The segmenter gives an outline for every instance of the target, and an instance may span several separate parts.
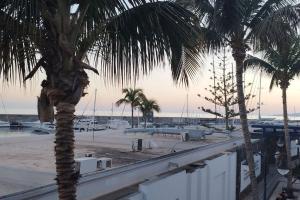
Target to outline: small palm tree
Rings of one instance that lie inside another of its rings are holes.
[[[116,104],[118,106],[120,106],[122,104],[130,104],[131,108],[131,123],[132,129],[134,126],[134,121],[133,123],[134,115],[134,108],[138,107],[139,106],[141,101],[145,98],[143,93],[142,89],[138,89],[126,88],[122,90],[122,93],[126,95],[125,96],[117,101]]]
[[[243,63],[246,57],[246,53],[250,48],[250,46],[261,46],[282,39],[283,36],[293,31],[299,22],[299,9],[300,5],[291,0],[213,0],[197,0],[193,1],[185,0],[176,0],[182,5],[198,14],[202,28],[204,40],[209,51],[220,48],[222,45],[231,47],[232,51],[232,55],[236,64],[236,80],[240,119],[245,143],[246,157],[248,164],[252,190],[252,197],[254,200],[258,199],[257,185],[251,139],[248,126],[247,113],[243,84]]]
[[[139,108],[142,113],[143,113],[144,119],[144,128],[146,128],[147,120],[147,115],[152,112],[154,111],[159,112],[160,112],[161,109],[156,100],[150,99],[148,100],[147,98],[143,98],[141,102],[140,103]]]
[[[291,159],[290,138],[288,127],[287,99],[287,90],[291,82],[294,78],[300,74],[300,38],[291,37],[282,41],[283,42],[276,47],[270,47],[263,51],[264,55],[263,58],[253,57],[255,56],[250,56],[245,60],[244,64],[246,68],[252,67],[255,68],[260,68],[262,71],[271,76],[270,89],[271,91],[274,85],[281,87],[282,92],[282,100],[283,110],[284,126],[285,142],[286,146],[287,160],[289,171],[287,188],[289,192],[292,187],[292,163]]]

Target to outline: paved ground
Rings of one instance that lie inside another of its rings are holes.
[[[31,136],[25,135],[16,137],[3,137],[0,141],[0,196],[44,185],[53,182],[55,172],[54,145],[54,135],[35,135]],[[88,152],[94,153],[98,157],[109,157],[113,158],[113,167],[132,163],[170,153],[172,149],[178,151],[212,143],[226,140],[230,138],[222,134],[217,135],[208,136],[206,140],[190,142],[181,142],[177,137],[170,137],[154,136],[135,134],[123,134],[123,131],[113,130],[107,130],[99,132],[95,132],[95,140],[93,141],[92,133],[76,133],[76,142],[75,153],[76,157],[81,157]],[[150,142],[152,149],[145,148],[142,152],[132,152],[132,142],[137,138],[142,138],[146,147]]]
[[[267,177],[267,199],[270,200],[276,200],[276,198],[282,191],[282,189],[286,187],[286,179],[278,173],[275,167],[274,166],[270,166],[270,172]],[[295,200],[300,200],[300,180],[297,180],[293,185],[293,186],[297,191],[294,192],[295,198]],[[264,182],[262,179],[258,184],[258,186],[259,200],[263,200],[264,188],[263,186]],[[247,197],[242,200],[251,200],[251,198],[252,197],[248,196]]]
[[[54,182],[55,175],[54,173],[40,172],[35,171],[16,168],[0,167],[0,196],[10,193],[18,192],[49,184]]]
[[[267,197],[271,196],[271,195],[277,184],[280,179],[280,175],[279,174],[274,166],[270,166],[268,176],[267,174],[267,179],[266,184],[267,182],[267,190],[266,195]],[[264,194],[264,180],[262,179],[258,184],[258,188],[259,200],[263,200]],[[245,200],[252,200],[251,196],[249,195],[242,199]],[[263,174],[263,171],[262,172]]]
[[[284,178],[280,178],[280,180],[271,197],[270,196],[270,200],[275,200],[279,195],[282,191],[282,189],[286,187],[286,179]],[[294,199],[300,200],[300,180],[297,180],[293,185],[293,187],[295,190],[293,193],[295,197]]]
[[[167,167],[170,163],[180,163],[180,167],[184,163],[193,163],[199,160],[202,160],[206,158],[228,150],[234,147],[243,143],[243,139],[239,138],[233,138],[232,140],[221,142],[217,144],[206,145],[194,150],[190,151],[185,151],[183,154],[186,156],[182,156],[182,154],[174,154],[160,158],[136,164],[137,165],[128,165],[121,168],[117,168],[105,171],[103,173],[99,173],[88,175],[83,177],[77,187],[78,200],[94,199],[101,196],[98,200],[102,199],[102,195],[105,195],[109,193],[114,193],[117,188],[123,188],[145,180],[159,174],[166,173],[171,168]],[[43,188],[44,193],[38,195],[39,191],[34,191],[36,193],[26,194],[28,198],[31,198],[37,200],[57,200],[57,191],[53,190],[53,186],[49,186],[51,187]],[[24,193],[13,197],[18,199],[24,195]],[[98,188],[100,184],[102,187]]]

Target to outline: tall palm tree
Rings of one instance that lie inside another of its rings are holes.
[[[206,36],[206,45],[209,50],[219,48],[220,45],[230,46],[232,50],[232,55],[236,64],[236,78],[240,120],[244,137],[247,163],[248,161],[250,180],[251,178],[252,196],[254,200],[258,199],[257,184],[255,174],[255,170],[251,138],[248,127],[247,112],[245,102],[245,97],[243,87],[243,63],[245,59],[247,50],[249,50],[251,45],[258,46],[263,46],[274,41],[281,40],[284,35],[293,31],[299,23],[299,5],[295,5],[294,0],[195,0],[193,4],[187,0],[176,0],[189,9],[193,9],[198,14],[204,35]]]
[[[122,104],[130,104],[131,108],[131,123],[132,129],[134,126],[134,120],[133,122],[134,116],[134,109],[139,106],[143,98],[145,98],[143,93],[142,89],[138,89],[126,88],[122,90],[122,93],[126,95],[125,96],[117,101],[116,104],[118,106],[120,106]]]
[[[142,101],[140,103],[139,108],[142,113],[143,113],[144,119],[144,128],[146,128],[147,120],[147,115],[152,112],[154,111],[159,112],[160,112],[161,109],[156,100],[144,98],[142,98]]]
[[[246,68],[252,67],[255,68],[260,68],[262,71],[271,76],[270,91],[273,87],[275,85],[280,87],[282,91],[282,98],[283,110],[284,124],[285,144],[287,157],[287,161],[289,170],[288,179],[287,189],[290,191],[292,187],[292,163],[291,159],[290,138],[288,127],[287,101],[287,90],[291,82],[294,78],[300,74],[300,38],[288,38],[282,41],[281,44],[276,47],[270,47],[265,50],[262,58],[251,56],[245,60],[244,64]]]
[[[86,69],[99,73],[91,64],[97,65],[100,70],[102,77],[115,83],[121,83],[135,79],[142,74],[147,74],[156,66],[167,59],[171,65],[174,80],[188,80],[186,76],[180,76],[194,73],[190,70],[184,70],[198,67],[198,51],[195,47],[199,45],[199,29],[195,24],[195,15],[175,3],[152,0],[91,0],[87,1],[71,0],[0,0],[0,75],[3,80],[13,82],[17,80],[23,81],[31,78],[41,69],[45,72],[46,78],[41,84],[42,88],[39,103],[40,121],[53,120],[46,116],[51,116],[53,107],[57,108],[55,117],[57,122],[55,140],[55,151],[58,192],[60,200],[71,199],[76,199],[76,185],[78,178],[74,165],[74,140],[73,123],[75,108],[84,94],[89,81]]]

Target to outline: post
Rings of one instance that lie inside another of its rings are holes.
[[[97,89],[95,89],[94,105],[93,112],[93,128],[92,132],[93,136],[93,143],[94,141],[94,137],[95,123],[95,115],[96,105],[96,101]]]
[[[212,64],[213,68],[213,79],[214,95],[214,110],[216,114],[217,109],[217,105],[216,102],[217,98],[216,93],[216,74],[215,76],[216,72],[215,69],[214,54],[213,55],[213,60]],[[215,115],[215,124],[217,124],[217,115]]]
[[[187,106],[186,108],[187,118],[187,126],[189,123],[189,107],[188,103],[189,99],[188,98],[188,93],[186,98],[187,102]]]
[[[259,88],[259,108],[258,119],[261,120],[261,88],[262,90],[261,86],[262,74],[262,69],[260,72]]]
[[[140,121],[139,120],[139,109],[137,109],[137,128],[139,128]]]
[[[264,188],[263,199],[266,200],[267,200],[267,191],[266,193],[267,187],[267,149],[266,151],[267,147],[266,149],[267,142],[267,138],[265,134],[265,132],[263,132],[264,148],[263,156],[264,162]]]

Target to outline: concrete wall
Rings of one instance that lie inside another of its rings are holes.
[[[202,181],[198,184],[198,188],[201,188],[200,196],[196,196],[195,200],[216,200],[220,199],[225,200],[231,200],[235,199],[236,183],[236,153],[229,153],[212,160],[205,161],[206,165],[203,169],[199,169],[200,181]],[[193,200],[195,199],[190,199]]]
[[[300,146],[300,145],[297,145],[296,140],[291,140],[291,156],[297,156]]]
[[[235,200],[236,191],[236,155],[235,151],[230,153],[226,153],[219,157],[209,160],[204,161],[205,165],[200,166],[191,166],[194,169],[184,170],[177,173],[156,177],[139,185],[139,192],[124,199],[129,200]]]
[[[241,169],[240,186],[240,192],[242,192],[250,183],[249,169],[248,165],[245,164],[246,161],[244,160],[241,164]],[[255,170],[255,174],[257,178],[261,173],[261,155],[259,154],[255,154],[254,156]]]
[[[172,175],[158,178],[158,179],[150,181],[144,183],[139,186],[139,191],[143,193],[144,199],[145,200],[156,200],[160,199],[165,200],[187,200],[187,187],[185,187],[187,184],[187,178],[186,173],[187,172],[183,171]]]

